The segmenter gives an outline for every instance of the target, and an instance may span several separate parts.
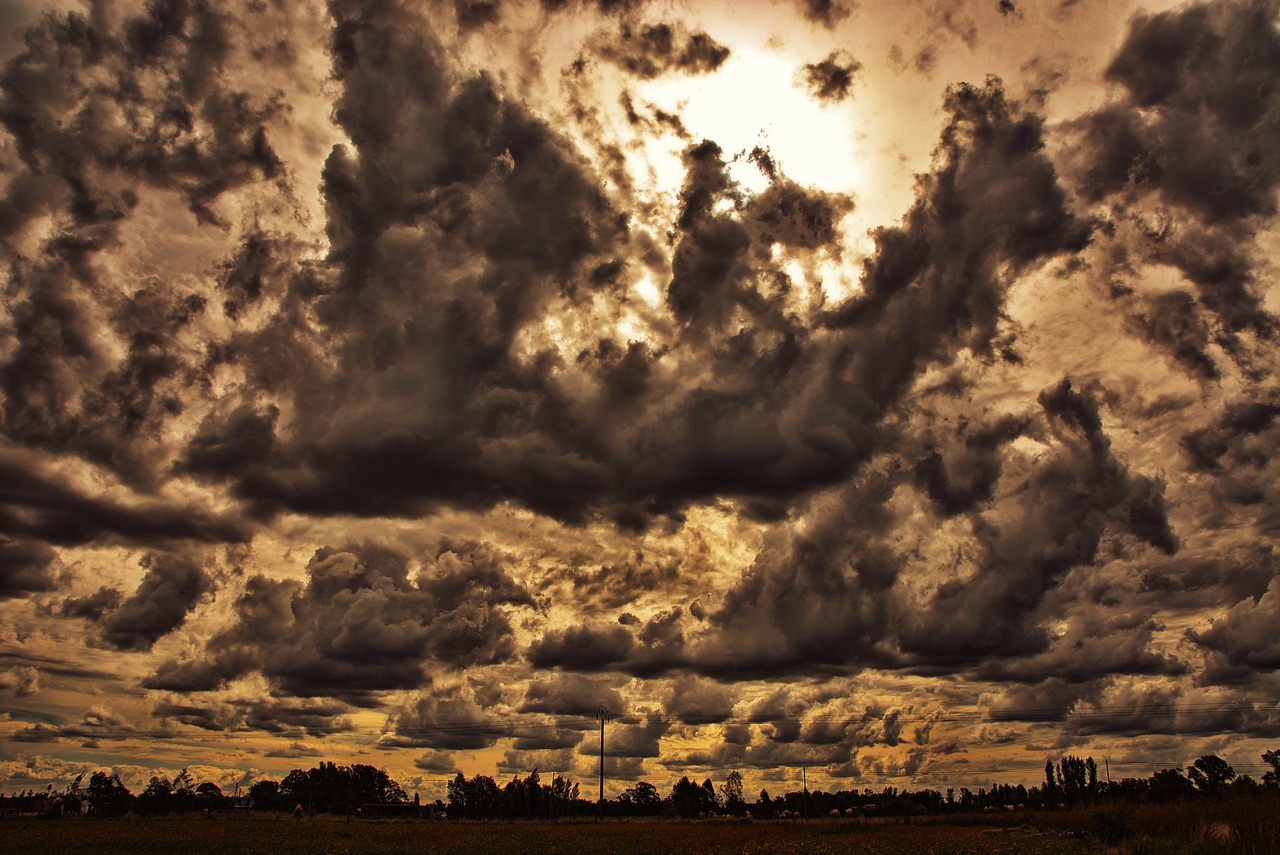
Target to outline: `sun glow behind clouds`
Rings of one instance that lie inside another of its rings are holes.
[[[858,150],[855,115],[848,101],[822,106],[803,90],[796,76],[803,63],[777,53],[734,47],[731,55],[715,73],[696,77],[663,77],[638,86],[640,97],[679,117],[695,140],[711,139],[721,146],[727,160],[738,156],[730,166],[730,174],[746,190],[759,193],[768,181],[746,156],[756,145],[768,150],[783,173],[800,184],[821,187],[824,191],[858,193],[863,177]],[[684,177],[677,147],[651,159],[661,189],[677,189]]]

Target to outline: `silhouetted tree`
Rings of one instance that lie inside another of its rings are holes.
[[[249,793],[255,809],[264,810],[280,810],[287,809],[291,805],[286,805],[281,795],[281,787],[279,782],[272,780],[261,780],[256,782],[249,787]]]
[[[457,817],[474,818],[496,817],[501,814],[503,801],[501,791],[494,780],[490,776],[477,775],[468,780],[461,772],[448,785],[448,801],[450,814]]]
[[[65,812],[69,814],[74,814],[79,812],[86,793],[81,789],[81,784],[86,774],[82,772],[65,788],[61,794],[63,800]]]
[[[86,794],[94,813],[105,816],[121,816],[131,808],[133,800],[131,792],[122,783],[118,773],[109,774],[97,770],[91,775]]]
[[[139,812],[152,815],[166,813],[173,810],[173,784],[167,777],[153,775],[144,789],[138,796],[136,807]]]
[[[662,799],[654,785],[646,781],[639,781],[635,786],[626,790],[619,796],[618,801],[624,812],[631,815],[648,816],[655,816],[662,813]]]
[[[1236,776],[1233,767],[1224,760],[1214,755],[1205,755],[1195,761],[1193,765],[1187,767],[1188,777],[1197,790],[1210,795],[1219,796],[1223,794],[1230,783]]]
[[[318,812],[341,814],[351,814],[364,803],[404,802],[407,798],[404,789],[383,770],[367,765],[340,766],[323,760],[318,766],[306,771],[294,769],[280,783],[280,794],[285,803],[285,808],[295,805]]]
[[[692,818],[707,811],[708,790],[710,790],[711,798],[714,799],[714,791],[711,787],[709,778],[705,786],[700,786],[692,781],[685,775],[675,784],[669,798],[672,806],[677,814],[683,818]]]
[[[201,783],[196,787],[194,795],[197,809],[212,809],[224,807],[225,797],[218,785],[213,782],[206,781]]]
[[[702,785],[701,802],[701,813],[715,813],[719,805],[716,789],[712,781],[709,777],[704,780]]]
[[[579,784],[564,776],[554,775],[552,781],[549,796],[551,800],[551,810],[554,816],[576,815],[579,796]]]
[[[1191,782],[1177,769],[1164,769],[1155,773],[1148,779],[1149,783],[1148,789],[1152,800],[1162,803],[1178,800],[1194,794],[1195,789]]]
[[[1058,782],[1061,800],[1069,807],[1080,802],[1087,786],[1087,767],[1085,761],[1075,755],[1066,755],[1058,762]]]
[[[722,808],[731,815],[742,815],[745,811],[745,801],[743,793],[743,782],[742,775],[734,769],[728,776],[720,791]]]
[[[1265,751],[1260,757],[1266,764],[1270,766],[1270,770],[1264,773],[1262,780],[1263,787],[1274,788],[1280,789],[1280,749]]]

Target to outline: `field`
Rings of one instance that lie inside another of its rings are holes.
[[[193,818],[66,819],[59,821],[11,820],[0,822],[0,851],[7,853],[111,853],[154,853],[164,855],[313,853],[327,855],[370,855],[388,853],[498,853],[505,855],[538,855],[556,853],[655,855],[662,853],[797,855],[804,853],[865,853],[869,855],[904,855],[918,853],[1066,855],[1099,851],[1083,842],[1064,836],[1024,830],[925,824],[863,825],[854,821],[762,822],[719,821],[493,822],[430,822],[235,817],[207,819]]]

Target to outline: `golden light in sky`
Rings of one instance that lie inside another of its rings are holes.
[[[690,79],[660,78],[636,87],[639,96],[680,117],[693,137],[716,140],[729,156],[740,156],[729,167],[730,174],[744,189],[756,193],[768,186],[768,179],[744,156],[757,146],[768,149],[784,173],[802,185],[859,195],[863,188],[862,162],[858,148],[857,114],[853,103],[823,104],[807,94],[798,78],[805,57],[789,56],[779,51],[737,48],[717,71]],[[678,150],[672,150],[655,166],[662,188],[678,189],[683,177]]]

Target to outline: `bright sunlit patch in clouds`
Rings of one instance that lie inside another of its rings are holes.
[[[638,86],[640,98],[679,116],[694,140],[709,139],[720,145],[726,160],[742,155],[730,167],[731,176],[750,192],[760,192],[768,181],[746,156],[756,145],[768,150],[784,174],[803,185],[856,194],[862,180],[854,112],[849,101],[824,106],[812,98],[797,81],[797,73],[804,62],[776,53],[734,47],[731,57],[713,74],[694,77],[664,77]],[[677,147],[662,158],[654,158],[654,170],[662,189],[678,189],[684,176]]]

